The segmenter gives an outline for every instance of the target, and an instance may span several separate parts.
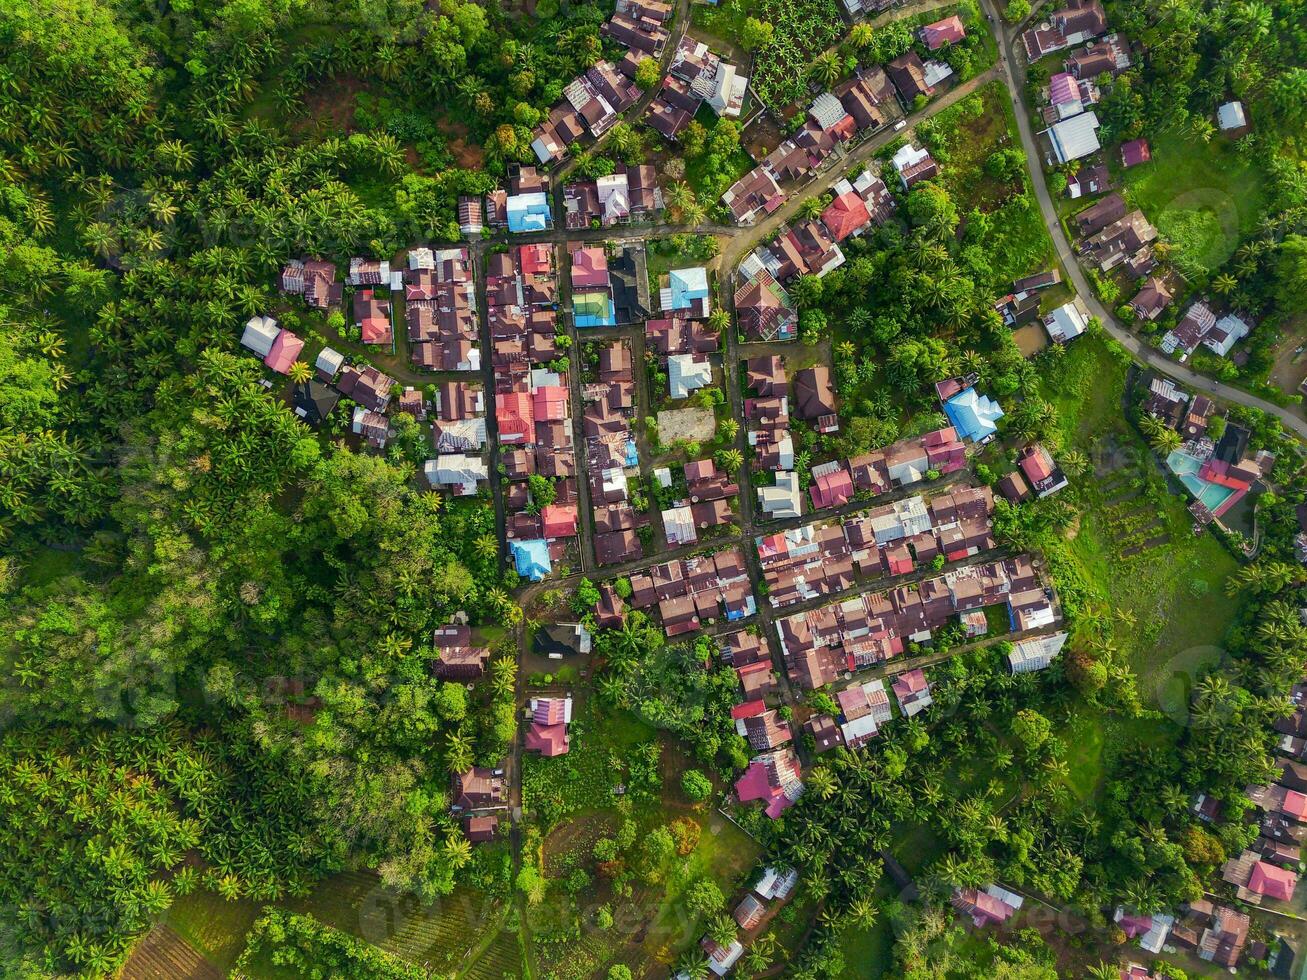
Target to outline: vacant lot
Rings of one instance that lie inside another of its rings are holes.
[[[1163,238],[1174,244],[1173,263],[1191,279],[1204,277],[1228,259],[1243,238],[1253,230],[1266,202],[1265,176],[1259,165],[1244,158],[1229,142],[1218,140],[1205,144],[1170,134],[1149,135],[1153,161],[1124,171],[1123,181],[1129,200],[1143,210]]]

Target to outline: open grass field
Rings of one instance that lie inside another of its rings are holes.
[[[1252,232],[1266,200],[1265,174],[1257,163],[1244,158],[1229,141],[1217,140],[1204,144],[1170,133],[1150,134],[1152,161],[1125,171],[1121,179],[1128,199],[1143,211],[1164,238],[1176,247],[1171,260],[1189,279],[1202,279],[1232,255],[1241,238]]]
[[[1170,689],[1176,673],[1187,674],[1200,665],[1215,662],[1238,603],[1224,593],[1224,582],[1239,564],[1212,536],[1193,536],[1185,499],[1167,484],[1153,452],[1124,418],[1125,367],[1100,339],[1087,336],[1070,347],[1044,387],[1044,394],[1060,411],[1063,447],[1080,449],[1092,463],[1092,472],[1079,480],[1083,516],[1070,544],[1069,553],[1117,619],[1116,642],[1137,674],[1145,703],[1164,705],[1175,698]]]

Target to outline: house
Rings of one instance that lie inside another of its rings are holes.
[[[987,442],[997,434],[996,421],[1005,415],[998,403],[987,396],[978,394],[973,386],[969,385],[942,402],[943,410],[960,438],[980,444]]]
[[[463,773],[456,773],[451,776],[451,797],[453,802],[451,809],[458,812],[486,809],[500,809],[507,805],[507,793],[502,770],[474,766]]]
[[[927,709],[933,702],[929,686],[923,670],[918,669],[894,676],[891,687],[899,703],[901,712],[909,718]]]
[[[362,342],[366,344],[387,345],[393,343],[393,331],[391,318],[392,304],[380,298],[374,289],[358,289],[353,296],[354,325],[360,329]]]
[[[715,976],[722,977],[728,974],[744,952],[744,948],[738,939],[733,940],[728,946],[722,946],[706,936],[700,942],[701,947],[707,956],[708,962],[708,968]]]
[[[737,725],[743,735],[748,741],[751,749],[761,752],[780,748],[791,741],[792,733],[789,724],[779,716],[776,710],[771,709],[740,720]]]
[[[444,680],[474,680],[483,676],[490,659],[490,650],[486,647],[472,645],[470,627],[454,624],[434,629],[433,634],[433,644],[436,652],[435,677]]]
[[[953,15],[942,20],[923,26],[918,33],[923,44],[931,51],[936,51],[947,44],[956,44],[966,37],[965,27],[958,15]]]
[[[1057,122],[1044,131],[1047,136],[1054,161],[1061,164],[1080,159],[1098,151],[1100,144],[1097,133],[1100,124],[1095,112],[1088,111]]]
[[[464,835],[470,843],[482,843],[494,840],[498,825],[498,816],[493,815],[471,815],[465,818],[463,822]]]
[[[529,704],[531,719],[526,732],[523,745],[527,751],[535,751],[546,757],[554,757],[568,753],[570,746],[570,737],[567,730],[572,718],[572,697],[561,698],[533,698]]]
[[[564,656],[587,655],[592,651],[592,634],[580,623],[557,623],[545,625],[536,631],[533,645],[536,652],[544,655],[551,659],[558,659]]]
[[[1082,299],[1078,295],[1070,302],[1064,304],[1043,317],[1043,323],[1052,342],[1064,344],[1084,333],[1088,326],[1090,314]]]
[[[1130,308],[1138,319],[1153,321],[1169,306],[1173,298],[1171,292],[1160,277],[1154,276],[1146,280],[1129,304]]]
[[[486,461],[481,457],[461,453],[440,454],[435,460],[428,459],[424,465],[424,473],[429,483],[434,487],[449,488],[455,496],[471,496],[476,494],[479,484],[487,481],[489,477]]]
[[[535,539],[515,540],[509,541],[509,549],[514,562],[515,569],[519,575],[532,581],[541,581],[552,572],[552,559],[547,541],[540,538]]]
[[[1035,672],[1049,667],[1068,639],[1068,634],[1060,632],[1055,634],[1027,639],[1014,644],[1008,656],[1010,669],[1013,674]]]
[[[1120,147],[1121,160],[1124,167],[1128,168],[1151,161],[1151,148],[1146,139],[1139,138],[1125,143]]]
[[[733,916],[739,927],[747,932],[757,927],[765,919],[766,908],[762,901],[750,892],[741,901],[734,911]]]
[[[760,507],[771,520],[780,520],[799,517],[801,513],[801,496],[798,475],[789,469],[777,472],[775,484],[770,486],[758,486],[757,491]]]
[[[1131,64],[1128,45],[1121,40],[1118,35],[1109,35],[1100,41],[1072,55],[1065,63],[1066,70],[1077,78],[1091,80],[1105,74],[1117,75],[1129,68]]]
[[[803,791],[800,765],[792,749],[788,747],[759,755],[753,759],[743,775],[734,783],[737,798],[741,804],[759,800],[763,802],[765,812],[769,818],[776,819],[797,800]]]
[[[1030,495],[1030,489],[1020,472],[1014,470],[1001,478],[995,486],[1004,498],[1013,503],[1019,503],[1027,499]]]
[[[838,431],[839,423],[836,407],[835,394],[829,367],[822,364],[799,370],[795,376],[795,414],[800,418],[811,422],[818,432],[827,433]]]
[[[1076,0],[1066,7],[1052,12],[1045,22],[1024,32],[1022,38],[1027,61],[1032,64],[1046,55],[1085,43],[1106,31],[1107,25],[1106,14],[1100,0]]]
[[[1136,913],[1128,914],[1124,906],[1118,906],[1114,912],[1114,919],[1125,934],[1128,939],[1137,940],[1139,947],[1147,951],[1156,954],[1161,952],[1175,920],[1173,916],[1159,913],[1150,915]]]
[[[1237,965],[1245,947],[1250,926],[1249,915],[1225,906],[1215,906],[1205,901],[1190,904],[1190,918],[1194,918],[1203,929],[1197,948],[1198,955],[1202,959],[1232,969]]]
[[[915,51],[909,52],[889,62],[885,67],[886,71],[893,83],[905,107],[909,109],[914,108],[919,97],[929,99],[935,94],[935,89],[927,82],[925,66]]]
[[[388,260],[373,260],[356,257],[350,260],[349,272],[346,279],[347,284],[353,287],[368,286],[388,286],[391,280],[390,264]]]
[[[1086,238],[1095,235],[1126,216],[1126,208],[1124,200],[1120,194],[1115,192],[1098,201],[1076,214],[1073,218],[1077,232],[1081,237]]]
[[[364,440],[375,448],[384,448],[390,434],[388,422],[385,416],[367,409],[360,405],[356,405],[353,410],[351,422],[351,429],[353,433],[362,436]]]
[[[705,318],[711,311],[710,291],[706,269],[702,267],[673,270],[665,277],[666,285],[660,286],[659,297],[661,310],[666,313],[675,313],[679,312],[688,317]]]
[[[307,383],[295,385],[293,392],[293,410],[296,416],[312,426],[319,426],[328,418],[339,401],[340,395],[331,387],[315,379],[310,379]]]
[[[343,297],[343,286],[336,278],[336,268],[333,263],[315,260],[291,260],[283,269],[280,284],[283,292],[293,295],[302,295],[309,308],[325,311],[340,307]]]
[[[952,894],[951,903],[958,912],[970,918],[978,929],[992,924],[1000,925],[1008,921],[1022,906],[1023,898],[992,883],[984,890],[973,888],[955,888]]]
[[[469,237],[480,236],[484,229],[482,203],[479,197],[468,195],[462,195],[458,198],[457,207],[457,215],[460,233]]]
[[[269,316],[256,315],[247,322],[240,343],[249,350],[261,358],[265,358],[269,355],[276,340],[282,331],[277,325],[276,320]]]
[[[1106,193],[1111,187],[1110,173],[1103,164],[1081,164],[1074,174],[1068,177],[1066,192],[1069,197],[1074,200],[1086,196],[1095,196]]]
[[[1018,457],[1017,463],[1038,498],[1043,498],[1054,494],[1067,486],[1067,480],[1046,449],[1041,444],[1032,444],[1023,449]]]
[[[1218,128],[1221,133],[1233,137],[1244,135],[1250,129],[1243,103],[1235,100],[1223,104],[1218,107],[1216,116]]]
[[[1167,378],[1156,376],[1151,379],[1148,393],[1141,407],[1144,413],[1164,421],[1173,428],[1178,426],[1181,422],[1188,399],[1188,395],[1177,387]]]
[[[1098,102],[1100,97],[1098,89],[1092,80],[1079,80],[1066,71],[1051,76],[1046,94],[1049,104],[1043,111],[1043,118],[1050,124],[1079,114]]]
[[[337,385],[341,394],[374,413],[384,413],[389,405],[392,396],[391,392],[395,385],[395,381],[372,366],[368,364],[361,369],[355,366],[347,366],[341,372]]]
[[[1150,243],[1156,240],[1158,233],[1140,210],[1135,210],[1081,243],[1080,250],[1102,272],[1110,271],[1138,254]]]
[[[730,211],[737,224],[744,226],[752,225],[760,214],[774,212],[783,202],[784,196],[773,174],[764,167],[759,166],[750,171],[730,186],[721,199]]]
[[[736,289],[734,302],[739,329],[750,341],[791,340],[797,335],[798,314],[794,303],[772,273],[759,261],[750,256],[740,267],[741,283]]]
[[[278,333],[264,358],[264,364],[269,368],[277,373],[285,375],[296,361],[304,346],[304,342],[288,330],[282,329]]]
[[[680,400],[688,397],[694,391],[712,385],[712,366],[707,356],[700,354],[677,354],[667,357],[667,369],[669,397],[674,400]]]
[[[595,613],[596,625],[602,629],[619,629],[624,623],[626,618],[624,602],[611,583],[604,583],[599,586],[600,598],[596,605]]]
[[[1249,334],[1252,327],[1239,316],[1234,314],[1227,314],[1215,322],[1202,338],[1202,344],[1214,353],[1222,357],[1227,356],[1235,343]]]
[[[1222,879],[1236,887],[1237,897],[1242,901],[1258,905],[1266,898],[1287,902],[1291,900],[1296,886],[1297,876],[1294,872],[1262,860],[1258,851],[1244,850],[1240,855],[1227,861],[1222,870]]]
[[[854,492],[854,487],[850,473],[840,461],[828,461],[812,468],[812,482],[809,489],[814,508],[819,509],[842,506],[852,499]]]
[[[1216,314],[1202,301],[1196,301],[1189,308],[1176,326],[1164,336],[1160,346],[1164,353],[1177,353],[1179,361],[1184,362],[1217,324]]]
[[[918,182],[938,176],[938,165],[927,150],[915,146],[909,143],[898,150],[891,159],[891,164],[899,174],[903,189],[908,190]]]

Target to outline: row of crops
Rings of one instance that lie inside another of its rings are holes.
[[[772,39],[756,53],[749,84],[756,96],[770,109],[778,110],[805,97],[808,75],[813,59],[836,42],[843,33],[844,25],[834,0],[758,0],[753,6],[752,16],[771,23],[774,29]]]

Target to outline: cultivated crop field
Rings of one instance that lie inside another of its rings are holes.
[[[763,103],[774,110],[802,99],[806,93],[807,77],[813,58],[838,40],[843,29],[843,24],[834,0],[761,0],[755,5],[754,16],[774,25],[773,39],[757,52],[750,81],[751,88]]]

